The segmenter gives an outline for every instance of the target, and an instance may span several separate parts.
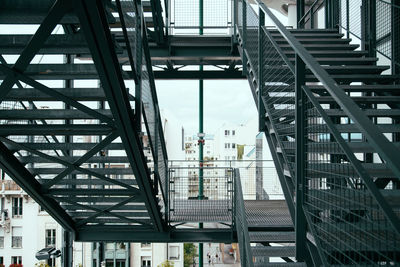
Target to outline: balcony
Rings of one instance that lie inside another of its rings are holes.
[[[22,191],[21,187],[18,185],[12,180],[5,180],[1,181],[1,192],[12,191],[20,193],[20,191]]]

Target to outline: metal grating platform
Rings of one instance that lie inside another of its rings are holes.
[[[203,200],[191,199],[189,200],[174,200],[173,203],[174,209],[170,211],[170,221],[173,222],[232,222],[232,202],[229,200]]]
[[[272,231],[270,232],[249,232],[250,240],[251,242],[258,243],[266,242],[271,243],[269,242],[283,243],[288,242],[286,243],[295,242],[295,232],[289,231],[291,232],[278,232]]]
[[[283,200],[245,200],[245,206],[248,225],[250,227],[258,227],[273,228],[282,227],[286,228],[293,227],[293,225],[286,202]]]
[[[251,248],[253,256],[256,257],[295,257],[295,246],[257,246]]]

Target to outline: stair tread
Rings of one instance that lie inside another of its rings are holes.
[[[288,242],[295,242],[295,232],[293,231],[260,231],[258,232],[252,231],[249,232],[250,240],[252,242],[259,242],[257,243],[266,242],[275,242],[279,243]]]
[[[302,262],[279,262],[273,263],[259,262],[255,262],[254,265],[254,267],[280,267],[284,266],[299,267],[305,267],[307,266],[306,263]]]
[[[256,246],[251,248],[253,256],[258,257],[295,257],[295,246]]]

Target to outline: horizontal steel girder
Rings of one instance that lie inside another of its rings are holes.
[[[169,46],[158,46],[154,44],[149,45],[150,52],[153,65],[166,65],[168,60],[177,65],[189,65],[193,64],[212,65],[229,65],[232,60],[239,65],[241,64],[241,59],[236,48],[232,49],[231,37],[216,36],[212,37],[181,36],[179,37],[170,37]],[[39,52],[43,54],[61,54],[65,53],[78,55],[78,57],[87,58],[91,57],[83,34],[72,34],[64,35],[59,34],[55,35],[51,35]],[[20,54],[32,36],[30,35],[4,35],[0,37],[0,49],[3,54]],[[114,35],[116,39],[115,48],[118,54],[126,54],[124,39],[118,33]],[[127,55],[123,56],[119,55],[120,59],[128,59]]]
[[[95,65],[89,64],[30,64],[24,74],[34,79],[45,80],[82,79],[98,79],[99,77]],[[245,77],[240,70],[207,70],[201,71],[179,70],[165,70],[161,71],[154,71],[154,75],[156,79],[245,79]],[[124,79],[133,79],[132,71],[121,71],[122,75]],[[5,75],[0,72],[0,79],[4,79]]]
[[[114,241],[123,242],[159,242],[163,243],[184,242],[204,242],[211,243],[209,242],[230,243],[237,242],[236,234],[229,229],[181,229],[172,230],[165,232],[143,231],[137,230],[132,227],[116,227],[114,230],[112,226],[94,227],[87,226],[78,230],[76,237],[76,241],[81,242],[92,242],[103,241],[110,242]]]

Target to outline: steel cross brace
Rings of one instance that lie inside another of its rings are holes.
[[[143,198],[155,228],[158,231],[163,231],[166,225],[161,216],[155,195],[153,193],[149,172],[141,146],[138,134],[135,130],[134,125],[134,119],[127,92],[113,44],[102,1],[98,1],[92,0],[84,1],[74,0],[75,9],[80,21],[82,30],[85,35],[102,84],[111,110],[114,115],[115,123],[123,143],[138,184],[143,193]]]

